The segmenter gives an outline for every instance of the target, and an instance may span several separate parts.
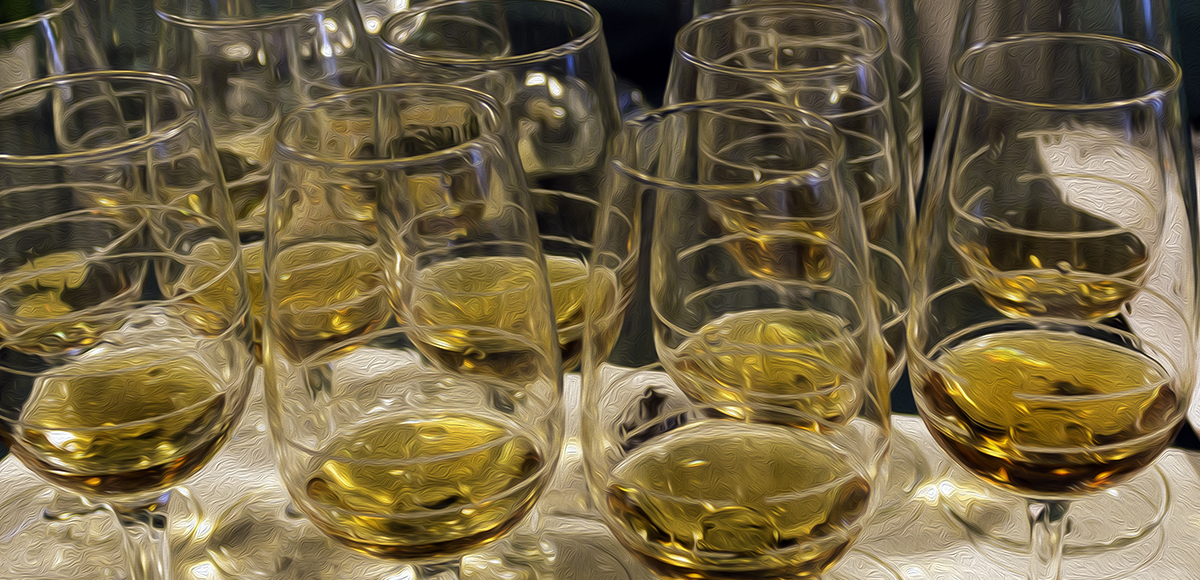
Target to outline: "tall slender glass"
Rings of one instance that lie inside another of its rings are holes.
[[[914,186],[920,186],[924,171],[924,124],[922,108],[922,84],[916,14],[912,0],[810,0],[802,4],[783,0],[696,0],[693,5],[696,17],[731,8],[773,4],[791,6],[798,6],[806,4],[848,8],[865,13],[878,21],[885,29],[896,76],[897,118],[901,131],[900,135],[908,150],[908,167],[909,179]]]
[[[598,12],[581,0],[459,0],[421,4],[390,19],[381,35],[388,50],[390,74],[399,81],[462,84],[489,93],[506,107],[521,163],[533,193],[533,204],[551,279],[564,369],[573,370],[580,364],[583,335],[583,296],[589,258],[596,243],[595,230],[600,208],[600,182],[620,120],[613,78]],[[609,287],[609,301],[622,291]]]
[[[235,209],[238,229],[247,250],[247,263],[252,274],[261,271],[261,262],[249,261],[261,252],[274,131],[280,117],[292,108],[345,89],[372,85],[378,82],[377,56],[363,29],[355,0],[285,0],[273,2],[211,2],[203,0],[154,0],[159,26],[154,68],[176,74],[195,85],[208,110],[222,168]],[[256,336],[261,337],[262,297],[256,295],[252,303],[256,322]],[[261,281],[254,279],[252,288],[261,288]]]
[[[973,46],[956,62],[952,72],[960,99],[941,129],[926,210],[915,239],[917,255],[929,256],[915,267],[909,363],[919,410],[936,440],[959,464],[988,482],[1029,499],[1012,514],[1033,530],[1014,543],[989,542],[990,552],[1032,550],[1027,575],[1045,578],[1103,576],[1063,556],[1071,529],[1068,504],[1090,502],[1087,521],[1101,521],[1103,543],[1087,535],[1077,549],[1097,555],[1143,538],[1148,528],[1130,486],[1162,487],[1158,477],[1136,478],[1169,446],[1181,425],[1195,382],[1196,284],[1194,228],[1184,209],[1195,187],[1175,162],[1183,137],[1179,97],[1181,70],[1169,56],[1147,45],[1108,36],[1073,33],[1038,33]],[[996,539],[975,530],[977,540]]]
[[[650,292],[659,363],[632,369],[601,346],[586,349],[582,414],[585,467],[592,501],[620,542],[664,578],[774,578],[823,574],[851,546],[879,503],[890,430],[885,362],[867,259],[866,239],[856,199],[846,190],[841,139],[828,122],[793,107],[740,99],[669,106],[627,123],[612,163],[611,185],[631,189],[656,201]],[[588,323],[603,323],[605,312],[593,308]],[[595,336],[603,324],[588,329]]]
[[[244,407],[254,371],[249,315],[238,241],[213,142],[196,95],[184,81],[162,75],[104,71],[54,77],[0,92],[0,116],[22,118],[27,128],[0,134],[0,436],[25,466],[54,485],[115,513],[124,531],[125,558],[132,578],[159,580],[169,577],[166,508],[171,488],[200,470],[223,445]],[[48,557],[42,564],[71,566]]]

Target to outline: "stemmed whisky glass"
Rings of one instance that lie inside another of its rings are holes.
[[[740,7],[695,19],[679,32],[666,97],[668,103],[725,98],[750,98],[801,107],[830,121],[840,131],[846,146],[851,192],[857,196],[867,232],[878,313],[886,343],[889,385],[896,386],[906,369],[905,328],[909,298],[908,264],[910,227],[914,220],[913,187],[906,170],[906,153],[897,120],[896,86],[884,30],[871,18],[839,7],[790,4]],[[927,463],[908,441],[898,435],[893,440],[896,457],[890,490],[899,496],[885,503],[885,511],[905,507],[905,501],[927,477]],[[787,272],[788,247],[778,246],[776,255],[764,258],[776,272]]]
[[[379,564],[393,563],[412,578],[455,576],[460,555],[501,538],[532,509],[555,470],[562,436],[561,371],[546,272],[526,188],[498,105],[484,94],[465,88],[437,85],[394,85],[343,92],[298,109],[280,123],[264,258],[267,317],[264,348],[268,420],[281,478],[295,506],[253,525],[277,541],[268,548],[288,555],[287,566],[307,561],[318,578],[363,565],[362,553]],[[314,527],[350,550],[288,531]],[[369,224],[357,220],[364,207],[378,213]],[[241,562],[217,562],[248,573]],[[269,576],[280,569],[249,572]]]
[[[0,436],[26,467],[54,485],[115,514],[124,532],[125,557],[133,578],[158,580],[169,576],[166,510],[172,487],[199,471],[222,446],[244,407],[254,368],[248,310],[239,246],[212,139],[193,90],[180,80],[155,74],[108,72],[53,77],[0,92],[0,115],[24,119],[26,130],[0,134],[0,379]]]
[[[1020,35],[970,48],[952,70],[960,102],[946,115],[936,150],[925,214],[915,239],[917,255],[928,256],[915,270],[912,322],[909,327],[910,369],[919,410],[935,439],[955,461],[987,482],[1027,497],[1031,578],[1102,577],[1063,558],[1071,503],[1110,490],[1115,495],[1168,447],[1182,424],[1194,382],[1196,309],[1193,229],[1168,227],[1180,220],[1192,187],[1175,161],[1182,146],[1178,97],[1181,72],[1174,60],[1150,46],[1107,36],[1072,33]],[[1114,510],[1088,515],[1112,520],[1120,528],[1137,506],[1117,504]],[[989,552],[1005,546],[988,543]]]
[[[255,289],[262,287],[259,278],[267,192],[274,133],[278,120],[290,109],[335,92],[379,83],[375,51],[364,32],[355,0],[286,0],[282,2],[211,2],[200,0],[154,0],[158,21],[158,37],[152,67],[179,76],[196,86],[208,111],[225,179],[234,204],[238,230],[247,253],[246,259]],[[255,295],[252,301],[256,326],[256,343],[261,341],[262,296]]]
[[[585,284],[604,282],[587,280],[588,263],[596,244],[595,233],[600,207],[600,182],[620,120],[613,77],[598,12],[581,0],[458,0],[420,4],[388,20],[380,36],[387,50],[387,74],[399,82],[431,82],[457,84],[478,89],[500,100],[510,118],[518,154],[533,194],[533,204],[552,286],[564,370],[577,369],[582,352]],[[623,290],[609,286],[601,300],[614,300]]]
[[[889,377],[897,381],[904,368],[903,323],[908,286],[905,264],[908,252],[908,226],[913,220],[912,186],[905,173],[905,153],[896,126],[895,85],[885,34],[879,24],[864,16],[843,9],[821,6],[776,5],[739,8],[695,19],[679,32],[665,102],[676,103],[713,99],[755,99],[799,107],[823,117],[840,130],[846,148],[850,190],[857,195],[872,252],[884,277],[876,278],[882,325],[900,330],[891,334],[897,342],[889,344]]]
[[[603,348],[587,350],[582,414],[586,471],[592,500],[619,541],[662,577],[773,578],[823,574],[852,545],[878,505],[890,432],[884,356],[867,262],[866,238],[856,200],[845,188],[841,139],[828,122],[802,110],[771,103],[742,100],[690,103],[668,107],[627,123],[613,160],[613,178],[635,183],[657,200],[651,260],[651,300],[659,364],[629,369],[607,359]]]

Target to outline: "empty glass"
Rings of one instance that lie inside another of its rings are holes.
[[[923,129],[921,68],[919,58],[920,39],[917,35],[917,20],[912,0],[812,0],[803,4],[776,0],[696,0],[694,4],[694,13],[697,17],[730,8],[770,4],[791,6],[814,5],[851,9],[868,15],[879,22],[886,32],[896,75],[897,119],[901,130],[900,135],[908,150],[908,169],[910,182],[918,187],[921,182],[924,170],[924,133]]]

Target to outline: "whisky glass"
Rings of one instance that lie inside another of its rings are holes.
[[[854,542],[880,502],[890,431],[884,356],[868,269],[866,239],[856,201],[846,190],[841,139],[826,120],[788,106],[745,100],[677,104],[627,122],[614,157],[613,172],[649,191],[656,200],[650,291],[659,364],[629,369],[607,358],[603,347],[585,354],[583,422],[584,457],[591,499],[618,540],[664,578],[773,578],[824,574]]]
[[[744,5],[694,19],[678,33],[666,99],[668,103],[724,98],[743,98],[775,102],[805,109],[831,122],[840,132],[846,147],[850,195],[857,198],[866,230],[879,319],[885,340],[889,384],[895,388],[906,369],[905,327],[909,298],[908,264],[910,228],[914,220],[913,184],[908,168],[899,113],[901,109],[886,34],[878,22],[860,13],[834,5]],[[914,514],[912,496],[931,474],[926,461],[906,437],[894,433],[892,481],[881,511]],[[773,258],[784,261],[790,256],[785,252]]]
[[[911,323],[909,327],[910,371],[919,411],[937,442],[956,462],[988,483],[1024,498],[1029,540],[1016,546],[984,541],[992,552],[1031,550],[1027,574],[1037,579],[1104,575],[1063,557],[1071,529],[1069,505],[1123,496],[1172,441],[1182,423],[1194,383],[1195,297],[1194,242],[1185,211],[1193,186],[1175,162],[1181,142],[1178,95],[1181,71],[1173,59],[1148,45],[1107,36],[1072,33],[1038,33],[981,44],[966,51],[952,69],[960,100],[944,119],[931,169],[924,216],[915,238],[916,254],[930,257],[915,268]],[[1120,534],[1133,522],[1133,535],[1109,543],[1108,550],[1141,539],[1146,530],[1132,501],[1103,510],[1080,506]],[[1102,556],[1107,546],[1094,544],[1089,550]]]
[[[300,518],[284,515],[271,525],[312,526],[352,550],[305,548],[302,556],[332,575],[357,552],[395,563],[417,577],[455,577],[461,555],[501,538],[533,508],[555,470],[562,436],[561,371],[547,278],[527,190],[495,100],[471,89],[439,85],[392,85],[342,92],[294,111],[279,126],[264,258],[264,292],[267,302],[264,351],[269,426],[281,477]],[[272,548],[292,555],[300,546],[282,545]]]
[[[533,202],[553,290],[564,370],[577,369],[582,351],[583,293],[590,257],[598,243],[595,236],[601,201],[601,180],[620,121],[614,82],[599,15],[590,5],[578,0],[460,0],[451,2],[421,3],[389,19],[380,36],[386,48],[387,74],[399,82],[434,82],[471,86],[496,98],[506,109],[518,154],[533,194]],[[613,287],[608,292],[615,297],[623,291]]]
[[[229,193],[233,200],[239,234],[248,251],[247,260],[253,273],[261,269],[261,261],[250,263],[253,258],[261,259],[270,164],[274,148],[274,132],[279,119],[290,109],[342,90],[378,84],[376,52],[368,41],[354,0],[288,0],[281,2],[210,2],[199,0],[155,0],[158,38],[151,67],[180,76],[196,86],[209,115]],[[256,345],[261,343],[262,300],[257,295],[252,303],[256,327]]]
[[[887,329],[890,379],[894,385],[904,370],[903,322],[908,300],[907,260],[909,227],[914,218],[912,184],[906,175],[906,155],[896,123],[895,83],[886,35],[878,23],[863,15],[829,6],[778,5],[741,7],[694,19],[678,33],[666,98],[667,104],[713,99],[755,99],[799,107],[827,119],[840,131],[846,150],[850,190],[858,198],[875,268],[881,324]]]
[[[126,560],[133,578],[158,580],[169,576],[166,510],[172,487],[196,473],[220,450],[243,410],[253,375],[249,313],[238,241],[212,138],[193,90],[181,80],[156,74],[104,72],[53,77],[0,92],[0,116],[23,118],[27,129],[0,135],[0,360],[0,436],[26,467],[62,490],[79,495],[95,509],[112,510],[121,525]],[[46,512],[47,518],[70,516]]]

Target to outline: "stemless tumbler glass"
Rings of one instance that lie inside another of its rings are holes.
[[[1169,446],[1182,423],[1194,382],[1196,315],[1195,229],[1186,213],[1193,187],[1175,161],[1182,145],[1178,65],[1165,54],[1146,45],[1102,35],[1049,33],[1017,36],[971,48],[956,62],[952,75],[961,99],[942,127],[931,176],[937,179],[915,240],[918,255],[928,256],[915,268],[909,362],[919,410],[935,439],[957,462],[986,481],[1029,500],[992,503],[1012,507],[1016,520],[1028,519],[1034,533],[1019,534],[1017,546],[1033,550],[1030,577],[1039,578],[1078,577],[1105,576],[1082,559],[1062,558],[1072,530],[1067,502],[1082,502],[1089,534],[1076,546],[1094,556],[1144,538],[1160,505],[1144,506],[1130,497],[1157,489],[1160,504],[1169,496],[1156,473],[1135,480]],[[984,530],[971,529],[976,540],[998,551],[1006,546]],[[959,504],[954,485],[941,485],[953,515],[963,513]]]
[[[286,0],[279,2],[211,2],[200,0],[154,0],[159,21],[159,36],[153,67],[182,77],[197,87],[203,104],[207,107],[229,193],[234,203],[238,229],[247,250],[247,262],[253,276],[262,265],[249,259],[260,256],[274,129],[280,117],[292,108],[340,90],[377,84],[378,70],[375,53],[366,36],[354,0]],[[256,323],[256,341],[261,337],[262,298],[256,295],[252,302]],[[373,218],[364,214],[364,222]]]
[[[547,277],[525,184],[496,101],[471,89],[438,85],[393,85],[345,92],[301,108],[284,119],[279,127],[264,259],[265,292],[268,299],[265,352],[269,420],[282,480],[299,511],[327,535],[359,552],[408,564],[408,575],[455,574],[461,554],[502,537],[532,509],[555,469],[562,437],[561,371]],[[379,232],[364,232],[359,222],[338,216],[355,208],[347,199],[377,208]],[[329,561],[320,568],[332,574],[350,551],[304,555]],[[383,277],[364,264],[352,264],[357,259],[378,263]],[[317,321],[325,331],[317,333],[304,329]],[[275,546],[288,553],[301,546]]]
[[[163,579],[170,574],[165,510],[171,487],[198,472],[221,447],[243,410],[253,371],[248,305],[238,241],[211,136],[192,88],[177,79],[154,74],[107,72],[57,76],[0,93],[0,114],[34,121],[23,130],[0,133],[0,435],[24,465],[54,485],[113,510],[125,530],[126,557],[134,578]]]
[[[402,81],[462,84],[489,93],[506,107],[520,160],[533,191],[533,203],[551,282],[564,369],[571,370],[579,365],[583,337],[584,299],[588,261],[595,243],[595,226],[598,218],[600,182],[620,120],[613,79],[598,12],[579,0],[460,0],[420,5],[389,20],[381,36],[389,52],[389,74]],[[608,286],[605,300],[612,300],[621,292],[618,288]]]
[[[858,203],[845,186],[841,140],[829,123],[804,111],[777,104],[745,100],[699,102],[668,107],[627,123],[614,155],[612,177],[651,191],[657,202],[651,266],[651,300],[659,365],[632,369],[606,360],[605,348],[586,349],[582,416],[585,465],[592,500],[619,541],[665,578],[773,578],[823,574],[853,543],[879,503],[890,430],[885,362]],[[604,313],[595,310],[588,323],[599,322]]]

